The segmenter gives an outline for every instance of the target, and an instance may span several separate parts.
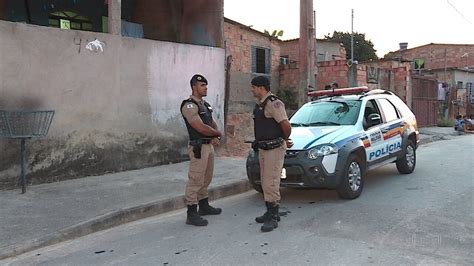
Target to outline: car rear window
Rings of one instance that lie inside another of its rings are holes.
[[[301,108],[291,117],[290,122],[293,126],[321,126],[344,125],[354,125],[356,122],[358,117],[361,104],[361,101],[355,100],[353,101],[326,101],[316,102],[306,105]]]

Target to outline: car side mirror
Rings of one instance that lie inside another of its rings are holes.
[[[373,113],[368,116],[368,126],[371,127],[375,125],[377,125],[381,123],[381,118],[379,114],[377,114]]]

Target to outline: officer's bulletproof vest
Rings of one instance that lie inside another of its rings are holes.
[[[181,111],[184,105],[193,103],[197,105],[199,110],[198,109],[198,113],[200,117],[204,124],[205,124],[212,127],[212,107],[205,100],[203,105],[199,104],[196,100],[195,100],[191,98],[188,99],[183,101],[180,108]],[[195,140],[203,138],[209,138],[209,137],[201,134],[191,126],[185,117],[183,116],[188,132],[190,140]],[[182,115],[182,110],[181,113]]]
[[[264,114],[265,106],[270,101],[272,102],[280,99],[274,95],[270,95],[265,99],[263,103],[260,104],[256,104],[253,112],[254,118],[254,127],[255,139],[258,141],[271,140],[279,138],[283,138],[283,132],[279,124],[272,118],[266,118]]]

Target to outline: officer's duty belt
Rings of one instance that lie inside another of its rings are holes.
[[[202,138],[204,139],[191,140],[189,141],[189,145],[193,146],[194,145],[210,144],[212,140],[213,139],[207,138]]]
[[[261,141],[257,141],[257,147],[263,150],[270,150],[281,147],[283,145],[284,141],[284,139],[283,138],[279,138],[277,139]]]
[[[205,144],[210,144],[212,140],[213,139],[207,138],[204,139],[190,140],[189,143],[193,148],[194,157],[197,159],[201,159],[201,153],[202,145]]]

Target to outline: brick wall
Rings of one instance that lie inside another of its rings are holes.
[[[357,68],[357,86],[366,86],[368,85],[367,80],[367,70],[366,66],[360,65],[358,65]]]
[[[425,62],[425,69],[435,69],[444,68],[446,63],[446,67],[463,67],[467,66],[474,67],[474,44],[467,45],[455,44],[429,44],[422,46],[418,47],[407,50],[403,53],[403,59],[411,60],[416,59],[423,59]],[[468,52],[469,55],[465,57],[461,57]]]
[[[279,88],[280,42],[282,41],[267,36],[260,32],[256,31],[236,22],[226,19],[224,23],[224,36],[226,43],[226,51],[228,56],[232,56],[232,61],[230,71],[230,80],[229,111],[230,114],[250,112],[253,108],[255,101],[250,90],[250,82],[253,77],[260,74],[252,73],[252,56],[251,52],[252,46],[270,49],[271,55],[271,70],[268,76],[271,81],[271,90],[276,93]]]
[[[285,41],[281,43],[281,56],[288,56],[290,61],[289,63],[297,63],[295,62],[299,61],[299,39],[295,39],[291,40]]]
[[[300,75],[298,62],[299,58],[299,39],[295,39],[293,40],[285,41],[281,43],[281,56],[287,56],[289,60],[288,64],[280,66],[280,85],[281,89],[290,90],[295,90],[299,85],[300,79]]]
[[[282,65],[280,68],[280,89],[297,89],[295,88],[299,85],[300,77],[300,73],[296,63],[292,63],[294,64]]]
[[[409,75],[409,68],[407,67],[401,67],[397,68],[393,68],[393,82],[392,91],[400,97],[403,101],[407,102],[408,98],[407,97],[407,90]]]
[[[219,146],[216,151],[219,156],[237,156],[241,157],[247,155],[251,145],[244,142],[254,140],[253,123],[253,115],[250,113],[242,113],[240,114],[229,114],[228,119],[226,130],[226,141],[225,145]]]
[[[329,84],[333,82],[337,82],[340,88],[344,87],[348,87],[348,74],[349,68],[346,63],[346,60],[338,60],[336,61],[330,61],[320,62],[318,65],[318,73],[316,77],[317,90],[324,90],[325,85]]]
[[[268,76],[271,81],[271,90],[275,93],[279,91],[280,77],[279,67],[280,65],[280,47],[281,41],[263,34],[237,22],[225,19],[224,24],[224,35],[227,56],[232,56],[230,71],[229,113],[227,117],[226,134],[226,145],[217,150],[219,155],[232,156],[246,156],[249,150],[250,145],[243,142],[254,139],[253,126],[253,118],[252,111],[255,104],[255,99],[252,94],[250,82],[253,77],[260,74],[252,73],[252,46],[264,48],[269,48],[271,52],[271,70]]]

